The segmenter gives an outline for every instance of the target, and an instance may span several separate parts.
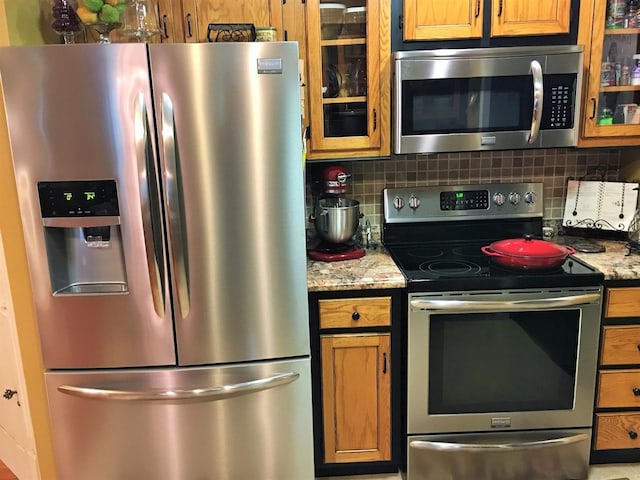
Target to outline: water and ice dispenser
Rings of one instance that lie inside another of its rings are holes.
[[[89,294],[124,293],[128,290],[121,234],[117,188],[115,180],[98,180],[94,181],[76,181],[38,182],[38,190],[44,229],[46,251],[50,275],[52,293],[56,295],[73,294]]]

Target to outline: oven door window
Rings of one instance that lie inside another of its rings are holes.
[[[572,409],[574,405],[580,310],[557,310],[559,311],[453,314],[433,314],[430,318],[429,351],[429,414],[448,414],[555,410]]]
[[[402,135],[421,135],[451,133],[476,133],[502,131],[525,131],[531,128],[533,109],[533,81],[531,75],[465,78],[450,78],[402,81]],[[576,76],[569,74],[549,74],[544,76],[544,89],[543,116],[540,128],[546,129],[558,127],[569,128],[573,126],[573,100]]]

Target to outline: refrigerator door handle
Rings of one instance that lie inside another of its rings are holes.
[[[186,235],[186,227],[183,220],[184,205],[181,187],[181,173],[179,167],[179,159],[176,142],[175,121],[173,103],[168,94],[162,92],[161,119],[161,129],[162,145],[165,161],[165,187],[167,198],[168,221],[170,234],[170,252],[175,272],[177,295],[181,318],[185,318],[188,314],[190,309],[189,272],[189,267],[185,241]]]
[[[153,230],[153,224],[152,197],[154,193],[152,189],[156,182],[153,152],[150,137],[149,119],[144,94],[140,93],[136,100],[134,110],[135,145],[138,169],[142,222],[143,222],[144,238],[150,284],[154,308],[159,317],[164,318],[165,310],[164,285],[165,285],[164,270],[160,268],[160,259],[162,246],[157,244]]]
[[[61,393],[87,399],[95,399],[125,401],[157,401],[178,402],[215,401],[245,395],[257,393],[262,391],[292,383],[299,378],[300,374],[296,372],[287,372],[267,377],[234,384],[219,386],[208,386],[186,390],[176,389],[125,390],[67,385],[62,385],[57,388]]]

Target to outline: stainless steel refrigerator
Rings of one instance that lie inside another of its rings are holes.
[[[303,177],[297,43],[277,43],[60,45],[0,48],[0,74],[43,356],[58,476],[61,480],[170,479],[304,480],[313,478],[312,424],[305,250]]]

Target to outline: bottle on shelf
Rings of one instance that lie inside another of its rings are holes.
[[[640,85],[640,54],[634,54],[633,57],[634,64],[632,68],[631,75],[631,85]]]

